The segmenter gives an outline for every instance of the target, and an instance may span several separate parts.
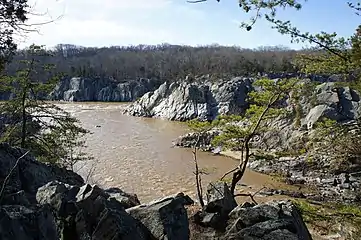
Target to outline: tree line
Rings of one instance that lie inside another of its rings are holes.
[[[185,77],[187,75],[191,75],[195,76],[209,74],[215,75],[220,74],[227,74],[235,76],[247,76],[261,73],[293,73],[299,71],[293,62],[297,54],[305,52],[293,50],[283,46],[267,47],[262,47],[255,49],[247,49],[234,46],[232,47],[212,45],[193,47],[189,46],[164,44],[156,45],[119,46],[105,47],[100,48],[92,47],[84,47],[68,44],[59,44],[53,48],[47,50],[48,58],[42,58],[42,64],[53,64],[55,67],[54,71],[72,77],[76,76],[83,77],[110,77],[119,81],[132,79],[136,79],[142,77],[149,78],[153,77],[161,79],[172,80]],[[27,48],[17,51],[13,58],[13,61],[8,64],[6,68],[8,74],[12,75],[20,68],[19,60],[29,59]],[[40,73],[40,78],[44,75]]]

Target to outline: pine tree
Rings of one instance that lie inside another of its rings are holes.
[[[42,100],[54,87],[61,76],[52,73],[53,65],[40,65],[41,59],[49,54],[41,47],[32,44],[27,50],[28,60],[21,60],[20,68],[17,72],[16,76],[7,76],[0,78],[0,82],[1,90],[11,92],[12,97],[9,101],[3,102],[0,106],[0,115],[7,117],[6,126],[0,133],[1,141],[10,143],[12,145],[28,149],[41,161],[57,164],[73,169],[75,163],[81,161],[91,159],[82,150],[85,146],[84,138],[89,132],[80,126],[80,122],[75,118],[61,108],[54,104]],[[49,77],[44,82],[38,78],[39,74]]]

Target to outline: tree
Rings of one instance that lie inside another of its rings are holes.
[[[29,7],[26,0],[5,0],[0,2],[0,74],[4,67],[5,63],[9,61],[17,46],[14,42],[13,35],[18,32],[24,29],[24,24],[27,19],[28,9]]]
[[[327,33],[323,31],[315,34],[300,31],[297,27],[293,26],[290,21],[283,21],[277,18],[277,12],[280,10],[292,9],[301,10],[303,2],[307,2],[307,0],[239,0],[239,7],[246,13],[252,13],[252,16],[248,22],[242,22],[240,26],[250,32],[257,21],[262,17],[272,24],[272,28],[276,29],[280,34],[291,36],[291,42],[308,42],[316,48],[314,49],[318,54],[302,56],[304,60],[309,60],[306,62],[301,61],[304,69],[308,69],[308,73],[313,73],[315,68],[319,70],[325,71],[328,67],[332,66],[332,73],[343,73],[350,74],[350,73],[360,69],[360,57],[359,50],[360,27],[357,31],[357,34],[348,38],[338,37],[336,33]],[[361,11],[361,4],[358,0],[356,4],[350,1],[345,1],[345,2],[355,14],[360,15]],[[187,1],[193,3],[205,2],[208,0],[199,0],[197,1]],[[336,61],[339,68],[335,66]],[[312,62],[313,67],[309,66]]]
[[[249,99],[250,105],[243,116],[237,115],[221,116],[211,123],[212,128],[220,129],[221,134],[215,137],[212,144],[216,146],[222,146],[226,148],[233,148],[237,147],[241,152],[240,162],[238,166],[224,175],[223,178],[229,174],[233,173],[231,185],[231,191],[233,195],[234,193],[236,185],[242,178],[245,172],[248,163],[252,155],[252,144],[258,138],[262,138],[263,133],[270,129],[270,125],[274,119],[282,117],[288,117],[290,116],[281,103],[289,97],[289,93],[297,88],[298,79],[288,79],[275,81],[268,79],[260,79],[254,82],[254,86],[260,88],[249,93]],[[196,121],[193,121],[192,126],[203,131],[208,128],[206,123],[200,123]]]
[[[347,85],[361,92],[361,25],[357,28],[355,34],[347,38],[343,37],[339,37],[336,33],[329,33],[322,31],[319,33],[302,32],[289,21],[283,21],[277,18],[279,10],[295,9],[302,10],[302,4],[307,0],[239,0],[239,6],[242,11],[253,14],[249,21],[241,24],[242,29],[243,28],[250,32],[257,21],[262,17],[272,24],[272,28],[277,30],[281,34],[290,36],[292,42],[300,43],[305,42],[310,43],[313,47],[310,51],[306,51],[302,54],[298,54],[294,62],[297,67],[301,72],[309,74],[324,74],[328,75],[337,74],[339,77],[339,82],[334,86],[337,87]],[[351,123],[341,124],[330,124],[327,119],[328,124],[319,124],[318,135],[314,140],[318,139],[317,148],[323,147],[322,153],[342,159],[349,159],[348,165],[361,157],[358,150],[361,136],[358,129],[361,129],[361,121],[356,121]],[[361,10],[361,1],[344,1],[356,15],[360,16]],[[208,0],[200,0],[198,1],[189,1],[193,3],[205,2]],[[237,130],[233,130],[232,134],[236,134]],[[336,153],[335,150],[341,150]]]
[[[54,87],[60,76],[56,75],[52,73],[53,65],[40,65],[41,59],[48,54],[42,47],[33,45],[32,44],[26,52],[30,60],[22,60],[18,71],[15,77],[8,76],[0,78],[1,87],[8,86],[4,89],[0,89],[11,92],[12,98],[0,105],[0,110],[1,116],[7,116],[10,120],[6,121],[7,125],[0,133],[2,140],[8,142],[12,145],[29,149],[39,160],[53,163],[72,168],[76,162],[89,159],[81,150],[85,145],[82,138],[89,132],[81,127],[78,120],[70,116],[71,115],[54,104],[42,101],[44,95],[47,95]],[[38,78],[38,74],[48,77],[44,82]],[[74,155],[74,151],[78,151],[78,155]]]

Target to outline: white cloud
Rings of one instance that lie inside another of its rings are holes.
[[[178,5],[170,0],[79,0],[30,0],[30,5],[34,6],[32,11],[36,13],[41,13],[41,16],[30,16],[29,23],[47,22],[55,19],[55,21],[38,27],[39,33],[34,33],[28,34],[27,38],[22,40],[20,44],[21,47],[34,43],[50,46],[60,43],[70,43],[89,46],[123,45],[144,43],[149,44],[155,44],[165,42],[174,42],[178,35],[177,30],[174,26],[170,26],[168,19],[183,17],[199,20],[205,17],[203,12],[198,10],[189,8],[183,5]]]

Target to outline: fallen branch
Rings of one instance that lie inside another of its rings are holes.
[[[30,151],[29,149],[28,151],[18,158],[8,174],[5,178],[3,182],[2,187],[0,193],[0,204],[1,204],[3,197],[6,185],[10,178],[13,172],[17,167],[21,159],[25,157]]]
[[[253,203],[257,205],[259,204],[255,201],[254,196],[255,198],[255,194],[256,195],[261,191],[266,188],[264,187],[262,187],[262,188],[258,190],[252,194],[248,193],[240,193],[233,196],[236,197],[242,196],[246,197],[250,197]]]

